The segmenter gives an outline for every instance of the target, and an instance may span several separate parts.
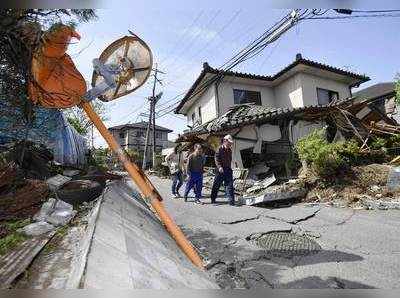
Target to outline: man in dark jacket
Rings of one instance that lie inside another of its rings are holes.
[[[223,142],[215,154],[215,162],[217,169],[216,175],[213,184],[211,194],[211,203],[215,203],[218,192],[222,183],[224,183],[229,199],[229,204],[233,206],[234,203],[233,173],[231,168],[232,156],[232,151],[233,139],[231,135],[227,135],[223,138]]]
[[[184,195],[184,201],[187,202],[187,197],[189,192],[193,187],[195,194],[195,203],[202,204],[200,200],[202,191],[203,183],[203,178],[204,158],[202,150],[202,146],[199,144],[195,144],[193,153],[189,155],[188,160],[186,166],[186,172],[188,176],[188,180],[186,184],[186,187]]]

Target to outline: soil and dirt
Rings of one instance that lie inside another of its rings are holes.
[[[400,196],[400,190],[394,193],[389,191],[386,185],[387,184],[388,176],[391,166],[383,164],[368,164],[370,165],[355,166],[351,168],[351,170],[341,174],[336,177],[334,182],[325,182],[321,180],[309,170],[301,174],[302,179],[309,191],[306,197],[303,201],[308,202],[339,202],[343,206],[353,207],[358,205],[360,198],[364,195],[377,199],[390,200]]]

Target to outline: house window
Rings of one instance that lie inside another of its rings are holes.
[[[125,132],[120,132],[119,135],[120,138],[125,138]]]
[[[156,138],[158,139],[162,139],[162,134],[160,132],[156,132]]]
[[[199,105],[198,110],[199,122],[201,125],[202,121],[201,106],[200,107]]]
[[[143,137],[144,135],[144,131],[136,131],[136,137]]]
[[[191,117],[192,123],[193,126],[195,123],[195,113],[192,113]]]
[[[321,105],[326,105],[333,101],[334,101],[338,100],[339,96],[338,97],[338,92],[326,89],[321,88],[317,88],[317,96],[318,104]]]
[[[253,103],[257,105],[261,105],[261,93],[257,91],[241,90],[237,89],[233,89],[234,97],[234,103],[237,104]]]

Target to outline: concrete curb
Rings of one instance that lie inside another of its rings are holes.
[[[91,246],[92,240],[94,233],[97,220],[101,204],[103,200],[104,194],[107,190],[107,186],[101,196],[97,200],[96,204],[90,213],[88,222],[84,236],[80,241],[77,250],[71,263],[71,268],[69,276],[64,289],[79,289],[84,275],[88,256]]]

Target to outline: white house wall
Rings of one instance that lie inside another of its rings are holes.
[[[303,100],[302,81],[301,74],[297,74],[285,80],[274,88],[275,100],[276,107],[290,108],[294,108],[303,107]]]
[[[198,107],[201,106],[202,122],[203,124],[217,117],[216,103],[215,94],[215,90],[214,85],[211,85],[199,98],[188,110],[187,117],[187,123],[192,126],[192,114],[195,113],[195,122],[199,119]]]
[[[247,90],[260,92],[262,105],[265,106],[275,107],[275,98],[273,90],[271,87],[263,86],[259,86],[250,84],[234,82],[227,81],[223,81],[219,86],[218,90],[219,102],[219,111],[221,115],[228,111],[230,107],[234,106],[234,98],[233,89]]]
[[[302,89],[303,103],[304,106],[318,105],[317,96],[317,88],[321,88],[330,90],[338,92],[339,96],[339,99],[342,99],[350,97],[350,90],[348,84],[339,82],[334,80],[327,79],[313,75],[304,73],[299,73],[298,76],[300,76]]]

